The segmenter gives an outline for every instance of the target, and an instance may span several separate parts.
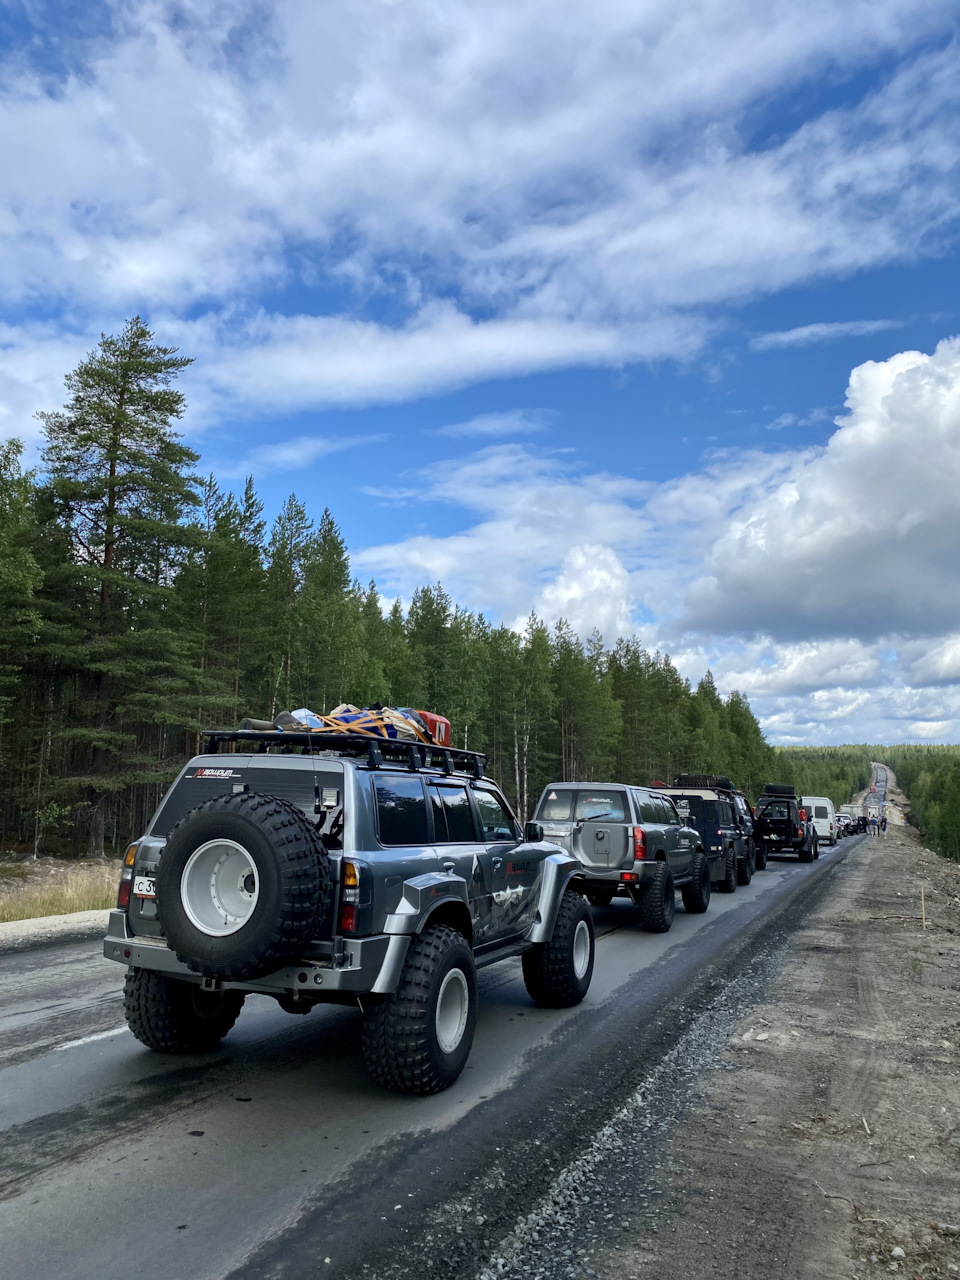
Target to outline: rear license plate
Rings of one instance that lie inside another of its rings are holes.
[[[133,894],[139,898],[155,898],[155,881],[152,877],[139,876],[134,879]]]

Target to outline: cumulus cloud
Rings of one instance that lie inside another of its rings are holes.
[[[783,331],[771,332],[760,335],[751,340],[750,348],[757,351],[803,346],[826,341],[833,341],[849,337],[866,336],[879,332],[903,327],[906,322],[902,320],[864,320],[860,321],[824,322],[810,324]]]
[[[960,626],[960,605],[956,552],[960,531],[960,339],[943,341],[933,355],[906,351],[884,362],[867,362],[853,371],[846,402],[849,411],[826,446],[795,460],[788,477],[730,527],[709,551],[705,575],[690,588],[683,624],[693,630],[743,634],[767,634],[783,640],[851,635],[866,640],[892,634],[939,636]]]

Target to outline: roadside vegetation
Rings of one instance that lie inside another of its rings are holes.
[[[902,790],[908,795],[912,811],[927,844],[939,853],[960,863],[960,745],[901,745],[885,748],[876,758],[890,765]]]
[[[0,864],[0,923],[114,907],[116,902],[119,868],[117,863],[85,863],[65,866],[61,863],[52,867],[45,862],[37,864]],[[38,867],[32,874],[27,868]]]

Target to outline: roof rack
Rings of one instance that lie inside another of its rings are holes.
[[[246,744],[263,754],[273,747],[287,755],[295,750],[312,755],[322,752],[332,751],[340,755],[356,757],[366,756],[369,769],[379,768],[384,762],[401,764],[412,770],[437,768],[446,773],[465,772],[478,779],[485,775],[486,754],[409,740],[375,737],[365,734],[278,730],[213,729],[202,731],[201,735],[208,743],[212,754],[219,753],[223,744]]]
[[[721,775],[680,774],[674,778],[674,787],[687,786],[705,789],[715,789],[733,791],[737,789],[729,777]]]

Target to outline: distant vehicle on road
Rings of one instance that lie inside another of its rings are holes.
[[[801,862],[811,862],[819,857],[819,840],[815,826],[809,818],[803,819],[800,815],[800,807],[793,786],[786,784],[767,784],[756,805],[754,813],[755,835],[758,845],[763,845],[767,855],[796,853]]]
[[[837,842],[836,812],[832,801],[828,797],[818,796],[805,796],[798,802],[806,811],[808,818],[813,821],[820,843],[825,843],[831,846],[835,846]]]

